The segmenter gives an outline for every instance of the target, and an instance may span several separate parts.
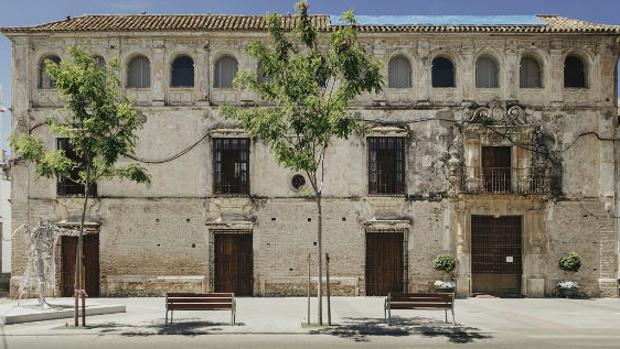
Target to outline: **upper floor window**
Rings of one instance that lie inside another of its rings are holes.
[[[495,88],[499,87],[499,83],[498,76],[499,70],[497,64],[493,58],[489,56],[482,56],[477,59],[476,65],[476,79],[475,83],[477,88]]]
[[[586,66],[584,62],[581,58],[574,55],[570,55],[566,57],[564,67],[564,86],[568,88],[587,88],[587,78]]]
[[[238,69],[238,65],[237,61],[234,57],[226,55],[222,57],[217,60],[215,65],[214,80],[214,88],[232,88],[234,79]]]
[[[411,66],[409,61],[405,56],[399,55],[390,59],[388,66],[388,87],[393,88],[408,88],[412,86],[411,79]]]
[[[368,137],[368,188],[369,194],[403,194],[405,191],[405,137]]]
[[[172,64],[171,75],[171,87],[194,87],[194,62],[191,57],[186,55],[182,55],[175,58]]]
[[[535,58],[526,56],[521,58],[520,67],[520,88],[543,88],[542,80],[542,70],[539,63]]]
[[[137,56],[130,61],[127,68],[127,88],[150,88],[150,61],[144,56]]]
[[[454,66],[450,59],[443,57],[436,57],[432,62],[432,87],[437,88],[444,88],[455,87],[455,71]]]
[[[98,55],[96,55],[92,58],[94,58],[96,67],[99,69],[104,69],[106,65],[106,61],[105,60],[102,56]]]
[[[46,68],[47,62],[52,62],[58,65],[61,61],[60,57],[56,55],[51,55],[43,58],[40,62],[38,67],[39,83],[38,87],[41,89],[51,89],[55,88],[55,84],[47,72]]]
[[[263,62],[259,61],[257,68],[257,78],[259,82],[264,83],[268,82],[272,77],[271,75],[267,73]]]
[[[85,188],[84,185],[76,182],[79,177],[80,168],[73,168],[68,177],[58,177],[57,182],[57,196],[83,196],[85,192]],[[57,149],[63,150],[65,156],[75,162],[86,164],[86,160],[81,158],[75,153],[71,144],[68,138],[57,138]],[[97,193],[97,187],[96,183],[89,184],[88,196],[95,197]]]
[[[250,140],[246,138],[214,138],[213,142],[214,194],[233,195],[249,195],[249,146]]]

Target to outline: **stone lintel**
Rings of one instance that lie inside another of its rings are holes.
[[[215,129],[210,132],[210,136],[212,137],[223,138],[249,138],[249,136],[245,130],[243,129],[239,129],[235,128],[233,129]]]
[[[362,223],[365,228],[368,228],[382,230],[384,229],[389,230],[402,230],[411,228],[411,221],[407,219],[383,219],[379,220],[375,219],[370,219]]]

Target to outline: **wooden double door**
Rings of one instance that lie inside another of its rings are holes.
[[[384,296],[391,292],[404,292],[404,233],[391,231],[366,231],[366,256],[365,273],[366,295],[371,296]]]
[[[214,233],[214,288],[215,292],[226,292],[233,293],[237,296],[251,296],[253,293],[253,262],[252,235],[250,232],[238,231],[223,231]]]
[[[522,264],[522,216],[504,216],[500,217],[486,216],[471,216],[471,251],[472,293],[490,294],[500,296],[512,296],[521,294]]]
[[[89,297],[98,297],[100,288],[99,249],[99,234],[88,234],[83,236],[82,271],[82,276],[85,281],[85,288]],[[61,253],[62,257],[61,274],[62,297],[70,297],[74,295],[75,269],[76,255],[78,242],[78,238],[73,236],[63,236],[61,239]]]

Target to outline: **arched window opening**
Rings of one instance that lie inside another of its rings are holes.
[[[271,80],[272,76],[268,73],[266,72],[264,64],[262,61],[259,61],[257,68],[257,78],[259,82],[264,83],[268,82]]]
[[[390,59],[388,69],[388,87],[393,88],[408,88],[412,86],[411,81],[411,66],[409,60],[405,57],[400,55]]]
[[[183,55],[176,58],[175,59],[172,64],[171,77],[171,87],[194,87],[194,62],[192,58],[186,55]]]
[[[223,56],[217,60],[215,65],[214,80],[214,88],[232,88],[234,79],[236,75],[238,69],[238,65],[237,61],[234,57],[228,56]]]
[[[128,66],[127,79],[127,88],[150,88],[150,63],[148,59],[144,56],[137,56],[131,60]]]
[[[447,58],[443,57],[436,57],[432,62],[432,87],[437,88],[444,88],[455,87],[455,71],[453,63]]]
[[[570,55],[566,57],[564,67],[564,86],[567,88],[587,88],[587,77],[586,66],[584,62],[581,58],[574,55]]]
[[[520,64],[520,88],[543,88],[542,70],[537,60],[531,57],[522,57]]]
[[[52,55],[44,57],[41,61],[38,68],[39,72],[39,89],[54,89],[55,85],[52,79],[47,72],[46,68],[47,62],[52,62],[58,65],[61,61],[60,57],[56,55]]]
[[[488,56],[481,56],[476,63],[476,88],[495,88],[499,87],[499,83],[498,76],[499,70],[497,65],[494,59]]]
[[[95,64],[98,69],[104,69],[106,66],[106,62],[104,58],[103,57],[99,55],[96,55],[92,58],[95,60]]]

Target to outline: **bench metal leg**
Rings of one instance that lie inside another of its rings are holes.
[[[236,321],[236,300],[233,295],[231,302],[231,325],[235,325]]]
[[[166,308],[165,315],[165,325],[169,324],[168,323],[168,311]]]
[[[170,324],[172,324],[173,320],[173,310],[171,310],[170,313]]]
[[[387,311],[388,315],[388,325],[391,325],[391,309],[388,307]]]
[[[447,310],[448,310],[446,307],[445,312],[445,322],[448,323],[448,317]]]
[[[451,309],[453,321],[453,324],[456,325],[454,310],[453,306]]]

